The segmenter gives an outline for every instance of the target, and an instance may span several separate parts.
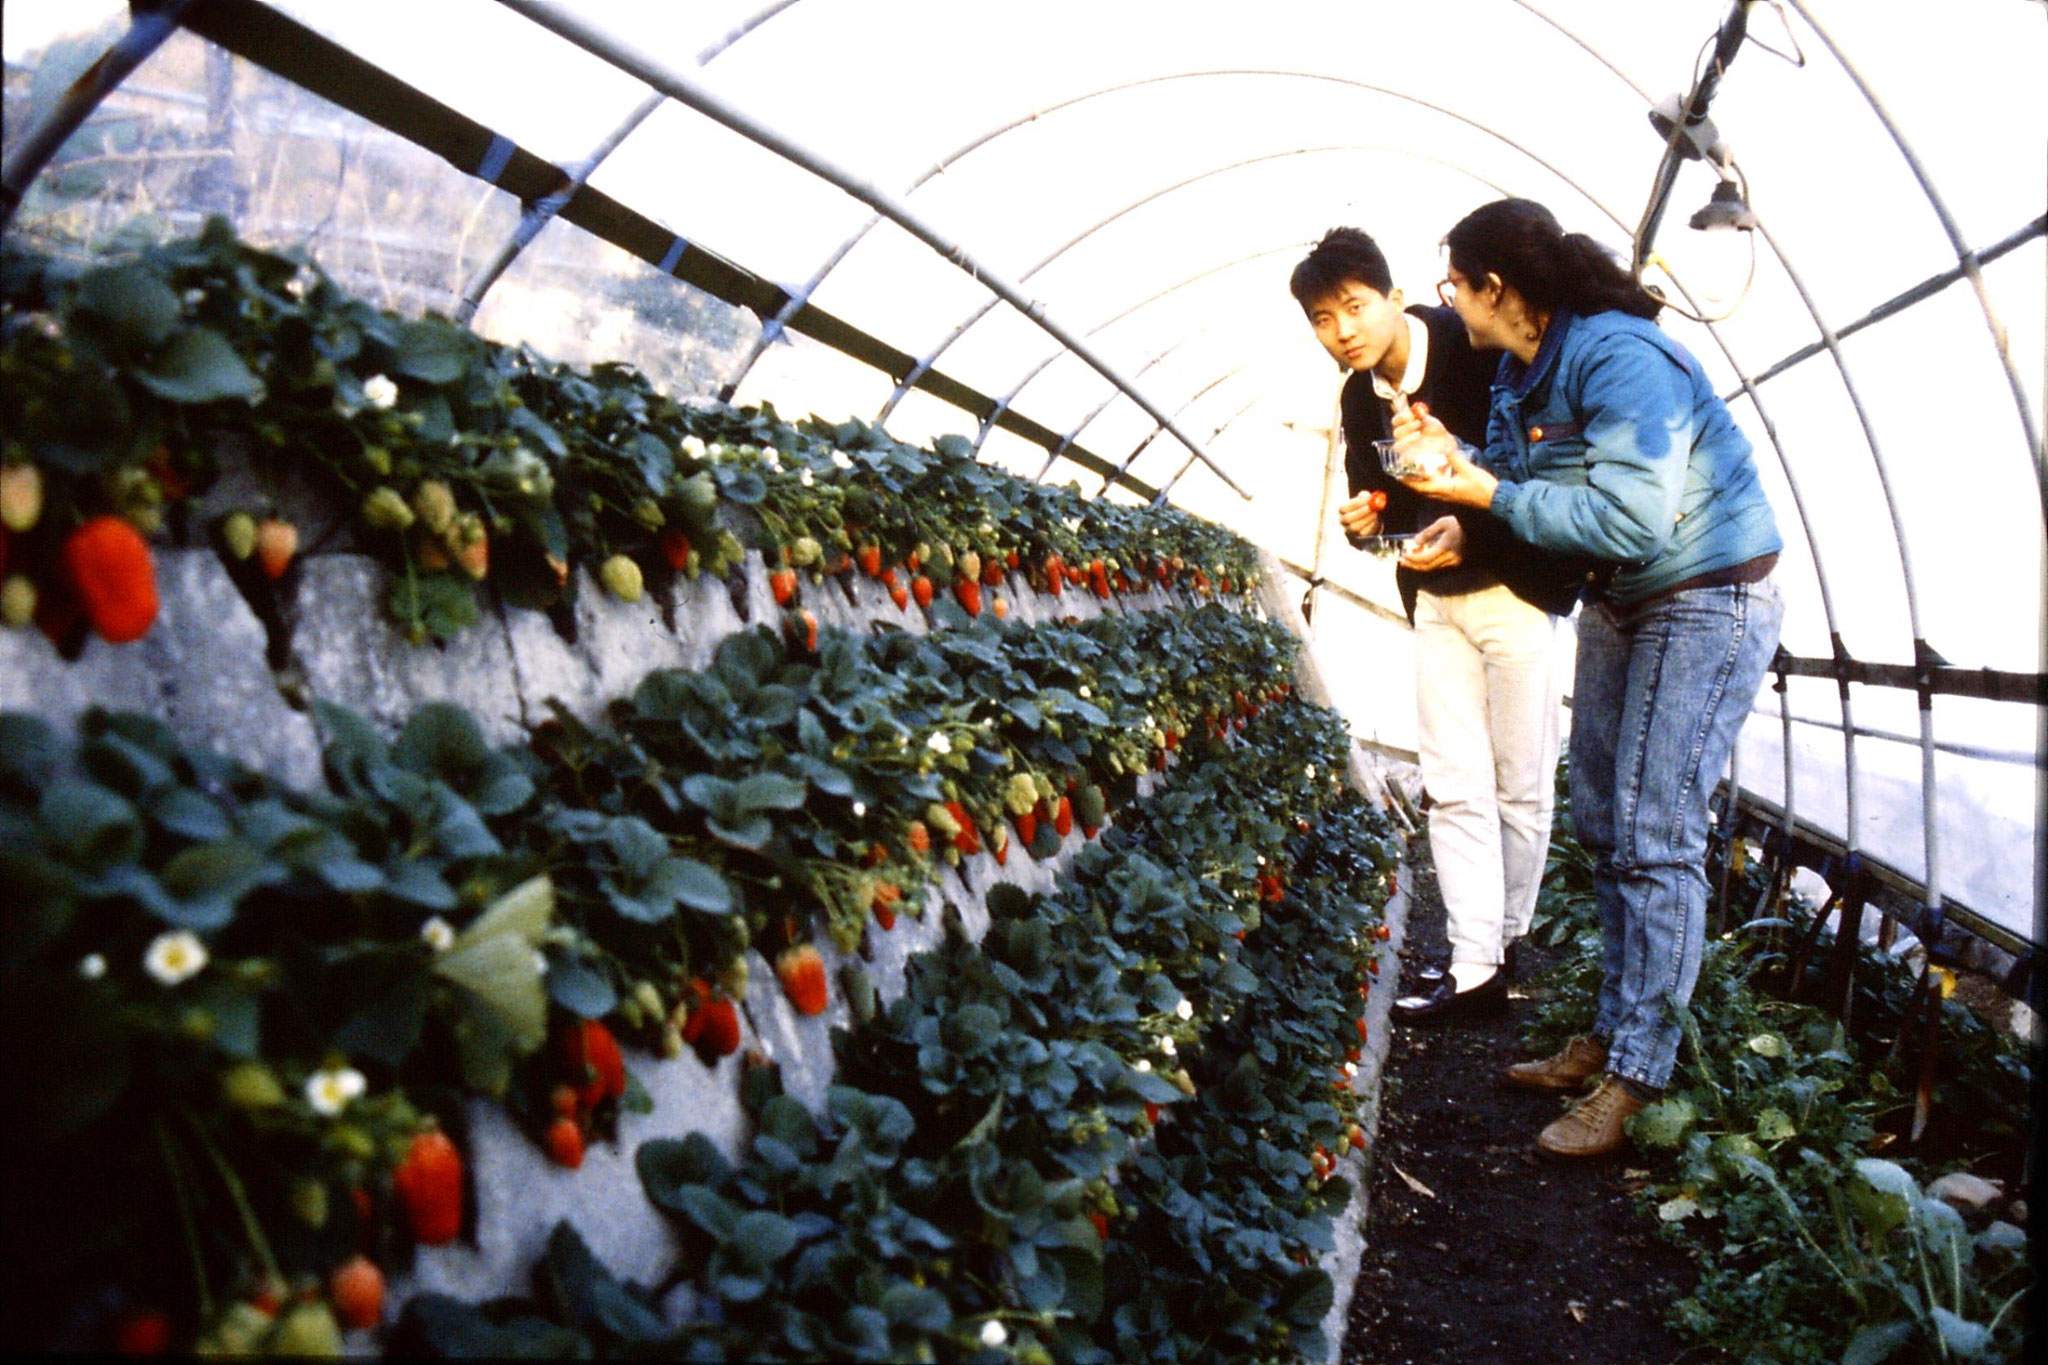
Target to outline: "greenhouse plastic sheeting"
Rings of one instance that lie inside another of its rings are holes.
[[[520,216],[520,201],[486,182],[513,150],[572,168],[628,123],[649,85],[535,18],[566,15],[705,99],[663,102],[588,171],[588,185],[690,249],[794,295],[856,237],[810,300],[824,315],[1072,444],[1066,458],[1003,428],[985,434],[984,458],[1097,490],[1106,461],[1382,609],[1332,604],[1315,629],[1360,734],[1397,747],[1412,736],[1410,665],[1387,565],[1346,551],[1322,506],[1337,378],[1284,287],[1291,266],[1328,226],[1357,223],[1379,237],[1410,300],[1432,297],[1444,229],[1481,201],[1524,194],[1627,255],[1665,144],[1645,116],[1651,101],[1690,89],[1730,5],[1720,0],[1435,0],[1431,4],[848,0],[719,3],[276,0],[270,7],[493,134],[477,164],[452,166],[366,119],[182,33],[139,68],[36,185],[10,231],[45,241],[103,236],[139,212],[172,229],[225,210],[249,238],[310,251],[355,290],[396,307],[452,312]],[[1747,5],[1748,31],[1710,109],[1763,230],[1704,234],[1685,225],[1715,183],[1699,160],[1681,166],[1652,249],[1712,327],[1667,314],[1666,324],[1706,365],[1751,437],[1785,533],[1786,650],[1801,657],[1911,666],[1928,650],[1954,666],[2038,677],[2043,667],[2044,161],[2048,161],[2048,10],[2037,0],[1802,0]],[[674,390],[887,422],[905,439],[980,430],[985,411],[963,412],[796,329],[752,358],[765,318],[669,277],[674,264],[556,223],[482,297],[478,328],[578,363],[626,359]],[[1935,696],[1931,713],[1940,889],[2014,934],[2035,939],[2041,724],[2039,703]],[[1793,811],[1915,877],[1924,877],[1922,728],[1912,690],[1854,686],[1857,829],[1849,829],[1842,708],[1832,679],[1792,679]],[[6,25],[9,140],[126,24],[116,4],[11,2]],[[1766,689],[1739,749],[1738,780],[1768,802],[1786,804],[1780,696]],[[750,121],[908,212],[924,231],[876,218],[869,204],[726,125]],[[1015,306],[987,307],[998,280],[1108,365],[1090,365]],[[1255,497],[1239,497],[1191,453],[1191,443]],[[1974,281],[1958,265],[1962,250],[1987,256]]]

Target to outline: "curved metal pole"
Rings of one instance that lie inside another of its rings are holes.
[[[1958,263],[1973,288],[2010,386],[2035,465],[2043,503],[2044,519],[2048,519],[2048,452],[2012,358],[2006,332],[1997,314],[1980,271],[1977,253],[1968,247],[1958,225],[1923,164],[1871,87],[1826,30],[1814,18],[1802,0],[1790,0],[1791,5],[1815,32],[1856,87],[1898,149],[1957,253]]]
[[[1088,335],[1093,336],[1180,290],[1226,270],[1284,252],[1298,250],[1313,244],[1306,241],[1293,241],[1206,268],[1128,307],[1090,329]],[[1014,387],[1000,399],[986,420],[983,431],[974,448],[977,453],[1000,415],[1012,405],[1024,387],[1064,355],[1064,351],[1053,351],[1029,369]],[[1115,400],[1116,394],[1113,390],[1100,408],[1090,415],[1089,421]],[[1067,438],[1070,443],[1078,434],[1078,429]]]
[[[1376,144],[1340,144],[1264,153],[1228,164],[1209,168],[1128,202],[1050,251],[1018,276],[1019,283],[1029,279],[1102,230],[1140,208],[1204,180],[1255,165],[1300,156],[1340,152],[1379,152],[1393,150]],[[882,426],[921,375],[931,369],[952,345],[998,305],[994,298],[985,301],[959,323],[899,381],[873,421]]]
[[[1281,70],[1225,69],[1170,73],[1146,77],[1092,90],[1044,106],[977,135],[945,156],[913,180],[903,193],[912,193],[968,155],[1000,137],[1052,113],[1105,96],[1163,82],[1220,75],[1267,75],[1293,78],[1340,79],[1319,74]],[[754,365],[835,268],[883,218],[878,214],[860,227],[835,250],[805,284],[798,289],[766,324],[731,378],[720,388],[720,402],[730,402]]]
[[[1064,451],[1078,439],[1080,431],[1114,402],[1117,393],[1113,389],[1108,396],[1073,428],[1063,435],[1059,442],[1047,451],[1047,457],[1032,482],[1042,482],[1046,474]],[[1133,375],[1140,375],[1162,362],[1190,340],[1193,336],[1181,336],[1154,354]],[[993,415],[984,426],[980,436],[984,439],[994,425]],[[979,439],[974,449],[978,454],[980,443]]]
[[[1137,458],[1147,449],[1160,433],[1161,427],[1155,426],[1126,457],[1114,475],[1106,477],[1103,485],[1093,496],[1098,499],[1126,473]],[[1187,398],[1173,413],[1176,417],[1185,412],[1204,396],[1251,366],[1247,363],[1225,373],[1212,380]]]
[[[582,159],[564,168],[565,181],[560,188],[528,204],[506,243],[474,273],[455,309],[455,321],[468,325],[485,295],[529,244],[546,228],[618,146],[666,101],[666,96],[655,92],[631,109],[622,122]],[[766,21],[799,1],[775,0],[697,53],[693,63],[701,68]]]
[[[1088,335],[1092,336],[1175,292],[1228,269],[1283,252],[1312,247],[1314,242],[1298,240],[1206,268],[1128,307],[1090,330]],[[1056,350],[1030,368],[1010,391],[999,399],[996,406],[985,420],[973,448],[978,453],[1000,415],[1012,405],[1025,387],[1065,354]],[[1468,176],[1505,198],[1508,193],[1506,188],[1450,161],[1421,154],[1412,154]],[[1079,431],[1115,401],[1116,393],[1112,392],[1066,439],[1060,448],[1078,437]],[[1038,478],[1042,479],[1060,452],[1055,450],[1040,471]]]
[[[10,225],[32,181],[108,96],[179,27],[179,18],[191,0],[170,0],[156,9],[135,11],[129,28],[89,67],[74,80],[41,122],[31,128],[0,165],[0,232]]]
[[[890,195],[746,115],[688,77],[652,57],[634,50],[614,35],[539,0],[498,0],[498,3],[642,81],[882,213],[1023,313],[1156,417],[1165,418],[1162,411],[1068,329],[1046,316],[1043,306],[1027,298],[1008,280],[992,273],[961,246],[934,229]],[[1210,457],[1194,439],[1167,422],[1168,430],[1245,500],[1253,496]]]

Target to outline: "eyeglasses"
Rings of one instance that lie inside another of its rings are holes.
[[[1437,284],[1436,291],[1441,303],[1447,306],[1454,306],[1456,290],[1460,284],[1467,283],[1464,279],[1455,275],[1449,275]]]

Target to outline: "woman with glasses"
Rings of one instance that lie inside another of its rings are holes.
[[[1624,1122],[1667,1085],[1704,946],[1708,801],[1777,644],[1783,606],[1768,576],[1783,545],[1745,438],[1694,358],[1654,323],[1661,306],[1592,238],[1566,232],[1541,204],[1509,198],[1476,209],[1445,236],[1450,272],[1438,290],[1478,344],[1507,350],[1492,390],[1486,450],[1463,449],[1435,420],[1410,413],[1394,423],[1395,450],[1442,462],[1441,471],[1405,480],[1421,495],[1490,511],[1520,539],[1553,553],[1588,555],[1613,567],[1590,576],[1580,617],[1569,748],[1572,827],[1593,856],[1604,972],[1593,1029],[1550,1058],[1509,1067],[1508,1080],[1533,1089],[1573,1092],[1598,1077],[1597,1088],[1539,1134],[1538,1148],[1555,1157],[1601,1156],[1621,1146]],[[1458,562],[1461,546],[1454,521],[1444,536],[1412,547],[1406,562],[1423,571]]]

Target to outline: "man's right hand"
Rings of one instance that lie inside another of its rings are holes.
[[[1388,501],[1383,490],[1369,490],[1351,498],[1338,507],[1339,521],[1350,536],[1361,538],[1379,534],[1380,514]]]

